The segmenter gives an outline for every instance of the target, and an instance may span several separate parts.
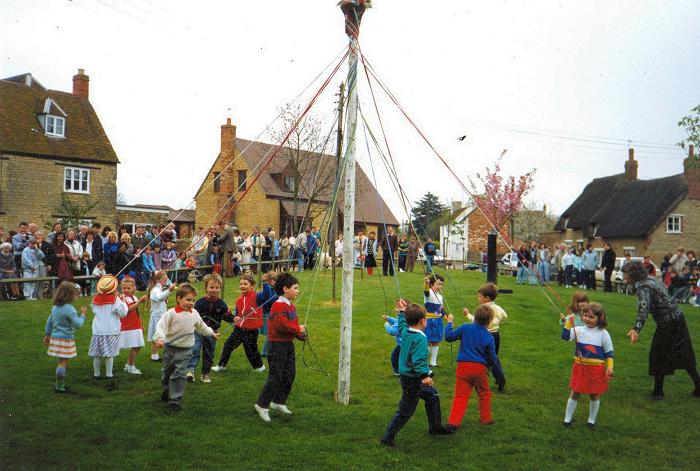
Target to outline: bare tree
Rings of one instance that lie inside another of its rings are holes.
[[[522,205],[521,209],[515,213],[513,220],[514,237],[523,241],[532,240],[539,240],[541,233],[552,231],[557,222],[558,218],[552,214],[547,212],[546,205],[540,205],[533,201],[528,201]]]
[[[336,158],[328,153],[334,151],[333,126],[330,132],[326,130],[322,121],[317,115],[307,114],[301,119],[296,127],[293,127],[302,112],[299,106],[287,105],[280,109],[281,126],[270,133],[274,141],[281,142],[289,132],[289,138],[277,157],[283,164],[277,167],[279,171],[277,176],[282,186],[290,195],[293,200],[293,220],[292,231],[296,234],[300,229],[296,215],[300,205],[306,204],[303,220],[308,221],[318,216],[324,210],[313,207],[313,203],[322,206],[326,204],[332,199],[336,178]]]

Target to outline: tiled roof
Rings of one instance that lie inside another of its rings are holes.
[[[593,225],[597,225],[596,236],[605,237],[633,237],[646,236],[685,198],[688,192],[688,184],[684,174],[650,180],[639,180],[627,181],[624,173],[596,179],[587,185],[581,194],[563,214],[553,230],[561,231],[567,228],[583,231],[584,236],[593,237]]]
[[[63,158],[80,161],[102,162],[115,164],[120,162],[89,100],[65,92],[46,89],[28,74],[21,75],[0,80],[0,152]],[[67,116],[65,120],[65,138],[46,136],[37,115],[44,110],[47,98],[51,99],[51,112],[59,116],[63,116],[58,109],[62,110]]]

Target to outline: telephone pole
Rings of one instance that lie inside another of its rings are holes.
[[[337,195],[342,169],[341,165],[342,157],[343,131],[343,114],[345,86],[344,82],[341,82],[340,87],[338,110],[337,144],[336,157],[336,173],[335,190],[333,194]],[[332,301],[336,303],[336,274],[335,251],[335,240],[337,236],[337,231],[338,211],[337,200],[336,198],[331,207],[332,214],[331,227],[330,248],[332,264]]]

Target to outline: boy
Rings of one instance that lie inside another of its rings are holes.
[[[263,287],[261,292],[257,293],[256,300],[257,305],[263,309],[263,324],[260,330],[261,335],[265,336],[261,356],[263,357],[267,357],[269,347],[269,343],[267,338],[268,332],[268,321],[272,305],[276,301],[278,296],[275,290],[275,285],[278,274],[274,271],[270,271],[262,276]]]
[[[479,411],[481,424],[490,425],[494,423],[492,419],[490,403],[491,393],[488,386],[487,368],[491,367],[495,377],[498,377],[499,364],[496,357],[494,340],[486,328],[493,319],[493,311],[490,306],[482,305],[475,311],[474,324],[464,324],[453,330],[453,316],[449,315],[445,335],[445,339],[450,342],[460,339],[460,346],[457,358],[458,365],[456,371],[455,391],[448,424],[455,427],[460,427],[473,388],[476,388],[479,399]]]
[[[191,358],[195,332],[218,339],[219,334],[215,332],[203,322],[198,312],[193,308],[196,296],[196,289],[188,284],[182,284],[176,291],[177,306],[169,310],[159,320],[153,339],[154,343],[157,348],[165,346],[163,360],[163,374],[162,379],[163,391],[161,395],[161,401],[168,402],[168,408],[172,413],[180,410],[186,382],[186,366]]]
[[[399,362],[399,368],[402,393],[398,408],[381,441],[383,445],[391,447],[395,446],[394,438],[411,417],[415,411],[420,399],[425,401],[429,425],[429,434],[433,435],[448,434],[454,433],[455,427],[442,427],[439,394],[433,386],[432,373],[427,364],[428,352],[428,342],[424,332],[426,328],[427,322],[425,309],[417,304],[407,305],[402,299],[397,305],[399,333],[402,340]]]
[[[275,288],[279,297],[272,306],[268,323],[268,340],[270,344],[268,355],[269,373],[267,381],[263,388],[255,405],[255,409],[263,421],[270,422],[269,409],[277,410],[285,414],[292,414],[285,404],[292,387],[296,374],[294,338],[304,341],[306,337],[306,329],[304,325],[299,325],[296,309],[292,302],[298,295],[298,280],[289,273],[283,273],[277,279]]]
[[[233,324],[234,319],[229,308],[221,298],[222,277],[216,273],[212,273],[204,276],[204,286],[206,295],[198,300],[194,306],[195,310],[199,313],[202,318],[203,322],[215,332],[218,332],[223,320]],[[195,331],[194,346],[192,350],[192,356],[188,364],[187,379],[188,382],[193,382],[195,377],[195,372],[200,356],[200,351],[203,352],[201,379],[202,383],[210,383],[211,381],[209,374],[212,368],[216,343],[216,339],[212,337],[205,337]]]

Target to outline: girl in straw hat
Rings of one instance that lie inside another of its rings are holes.
[[[114,276],[106,275],[99,279],[97,283],[97,293],[93,299],[91,307],[94,314],[92,325],[92,337],[89,349],[89,356],[93,358],[94,378],[101,378],[101,361],[105,360],[106,369],[105,374],[107,378],[113,378],[113,361],[119,352],[119,343],[121,326],[120,319],[126,316],[128,312],[128,306],[116,294],[118,282]]]

